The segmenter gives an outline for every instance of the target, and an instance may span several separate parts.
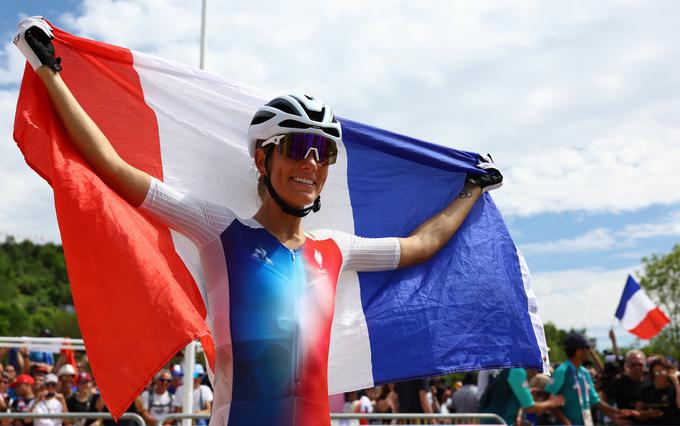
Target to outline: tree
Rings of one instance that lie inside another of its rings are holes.
[[[650,342],[650,349],[661,354],[674,356],[676,359],[680,358],[680,245],[675,245],[670,253],[662,255],[654,254],[648,257],[643,258],[643,272],[640,282],[641,287],[645,290],[652,300],[656,301],[672,321],[659,335]]]
[[[37,335],[43,328],[49,328],[57,335],[78,338],[80,334],[75,313],[73,313],[73,305],[62,246],[50,243],[39,245],[28,241],[18,242],[10,236],[0,246],[0,335],[8,336]]]

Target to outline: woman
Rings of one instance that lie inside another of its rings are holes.
[[[228,209],[179,192],[122,160],[101,131],[82,109],[58,74],[62,67],[49,38],[50,29],[44,21],[37,19],[23,25],[29,29],[17,38],[17,44],[43,81],[58,113],[76,148],[103,181],[127,201],[192,239],[199,250],[209,291],[226,291],[215,318],[211,318],[215,339],[227,336],[225,345],[216,344],[215,398],[211,421],[220,424],[274,424],[327,425],[329,421],[326,374],[330,333],[337,279],[342,270],[378,271],[410,266],[429,259],[453,236],[482,192],[502,185],[502,175],[489,161],[481,164],[485,171],[469,176],[461,193],[449,206],[421,225],[407,238],[364,238],[331,230],[304,232],[301,217],[320,209],[320,196],[330,167],[336,160],[342,131],[329,106],[314,97],[286,95],[276,98],[258,110],[250,124],[248,146],[260,176],[258,190],[263,204],[252,218],[241,219]]]
[[[676,369],[670,366],[667,361],[659,357],[654,360],[650,365],[650,374],[652,381],[646,384],[640,389],[639,400],[636,404],[636,411],[646,410],[647,415],[644,424],[657,425],[676,425],[680,424],[680,386]]]

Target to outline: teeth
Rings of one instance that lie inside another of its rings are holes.
[[[307,179],[299,177],[294,177],[293,180],[297,182],[306,184],[311,185],[315,184],[314,183],[314,181],[310,179]]]

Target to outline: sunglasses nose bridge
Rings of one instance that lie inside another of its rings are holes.
[[[312,152],[314,153],[314,158],[317,164],[320,164],[320,158],[318,150],[316,147],[309,147],[303,159],[303,160],[307,160]]]

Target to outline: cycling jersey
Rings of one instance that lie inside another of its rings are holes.
[[[211,425],[328,425],[330,421],[328,404],[327,371],[331,324],[333,318],[335,292],[339,274],[344,270],[373,271],[396,269],[400,254],[399,240],[395,238],[363,238],[342,232],[325,230],[306,233],[306,241],[298,248],[290,250],[253,219],[240,219],[227,208],[183,194],[154,178],[141,208],[192,240],[199,250],[205,281],[204,299],[209,307],[208,322],[212,331],[216,349],[215,394]]]

